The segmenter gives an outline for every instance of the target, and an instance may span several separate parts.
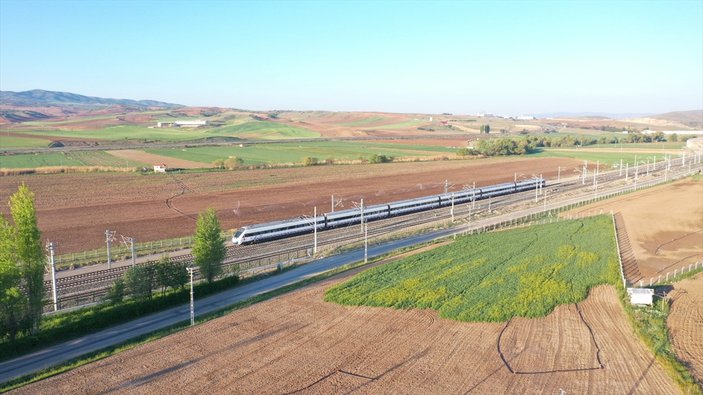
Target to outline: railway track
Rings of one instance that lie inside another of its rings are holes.
[[[253,268],[257,265],[270,265],[276,258],[282,261],[307,255],[313,248],[313,239],[311,233],[260,244],[236,246],[232,245],[227,246],[224,265],[230,267]],[[56,284],[58,298],[65,301],[95,298],[105,294],[113,281],[122,276],[129,266],[122,266],[58,278]],[[528,191],[454,206],[454,218],[456,223],[469,224],[499,214],[539,206],[544,196],[535,203],[535,193]],[[546,187],[550,199],[586,198],[592,193],[605,193],[610,189],[629,187],[624,181],[618,170],[599,173],[594,183],[590,177],[587,182],[581,178],[565,180]],[[450,221],[452,217],[449,206],[436,209],[370,222],[368,231],[371,238],[429,224]],[[325,248],[363,241],[363,236],[360,224],[318,232],[318,247]],[[640,169],[637,177],[642,179],[641,184],[659,178],[658,182],[663,182],[665,178],[677,177],[689,171],[687,167],[681,167],[681,159],[675,159],[673,167],[664,162],[660,162],[648,168],[646,177],[645,171]],[[185,262],[189,263],[193,261],[193,255],[188,254],[172,257],[172,261]],[[51,305],[51,281],[45,281],[47,306]],[[152,265],[157,260],[139,263],[139,265]],[[693,169],[700,170],[701,165],[697,164]],[[630,181],[636,176],[628,174]]]

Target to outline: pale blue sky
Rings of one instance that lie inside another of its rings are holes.
[[[0,89],[17,91],[38,88],[106,97],[161,100],[184,104],[260,109],[326,110],[475,113],[481,111],[510,115],[566,111],[571,112],[652,113],[703,108],[703,0],[635,1],[506,1],[502,2],[462,1],[430,2],[285,1],[255,2],[219,1],[30,1],[0,0]]]

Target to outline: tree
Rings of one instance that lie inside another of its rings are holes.
[[[148,266],[133,266],[126,271],[124,277],[125,286],[134,299],[144,299],[151,298],[154,282],[154,270]]]
[[[224,168],[228,169],[229,170],[234,170],[238,168],[243,165],[243,161],[241,158],[235,157],[230,157],[224,161],[223,164]]]
[[[201,275],[206,278],[208,282],[212,282],[216,276],[220,274],[222,269],[221,265],[224,259],[226,252],[224,243],[225,239],[222,237],[220,225],[214,209],[210,208],[203,213],[199,214],[196,226],[196,231],[194,239],[194,246],[192,252],[195,264],[199,267]]]
[[[213,160],[212,164],[215,168],[220,169],[224,169],[225,167],[225,161],[221,159],[218,159],[214,161]]]
[[[122,302],[125,296],[126,288],[125,282],[123,278],[118,278],[113,284],[104,299],[108,301],[112,304],[117,304]]]
[[[171,289],[181,288],[188,282],[188,274],[186,270],[187,266],[185,262],[172,262],[168,256],[169,255],[163,255],[160,261],[155,266],[155,281],[158,286],[160,286],[163,294],[168,287],[173,288]]]
[[[488,134],[490,133],[490,126],[491,125],[487,124],[485,126],[485,133]]]
[[[678,136],[675,132],[674,134],[671,134],[668,139],[671,142],[677,142],[678,140]]]
[[[318,164],[318,158],[312,157],[305,157],[303,161],[303,165],[306,166],[314,166]]]
[[[27,300],[25,312],[28,326],[33,332],[37,330],[42,316],[44,291],[43,276],[45,265],[45,258],[41,242],[41,234],[38,228],[34,203],[34,195],[25,184],[21,184],[16,193],[10,197],[10,211],[14,224],[14,235],[13,239],[15,257],[23,285],[26,291]]]
[[[13,341],[22,328],[22,323],[27,299],[20,289],[21,277],[19,269],[16,264],[16,260],[13,241],[14,237],[14,228],[7,222],[3,216],[0,216],[0,338],[7,336]]]

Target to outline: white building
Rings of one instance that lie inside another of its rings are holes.
[[[649,288],[627,288],[627,292],[631,300],[631,304],[636,305],[652,305],[653,299],[654,290]]]
[[[167,170],[167,165],[162,163],[163,164],[155,164],[154,167],[154,172],[165,173]]]
[[[206,126],[208,121],[206,120],[179,120],[171,122],[157,122],[157,128],[176,127],[195,127]]]

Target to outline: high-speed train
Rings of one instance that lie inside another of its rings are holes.
[[[452,200],[457,204],[534,189],[545,186],[547,182],[542,178],[534,178],[527,180],[501,184],[443,194],[429,196],[370,206],[363,208],[363,217],[365,221],[370,221],[448,206],[452,205]],[[318,232],[319,231],[361,223],[362,217],[361,207],[327,213],[314,218],[298,218],[245,226],[237,230],[232,237],[232,242],[236,244],[243,244],[278,239],[306,233],[313,232],[316,223]]]

